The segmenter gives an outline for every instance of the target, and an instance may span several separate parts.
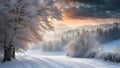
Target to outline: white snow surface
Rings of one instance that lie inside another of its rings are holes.
[[[116,40],[115,40],[107,43],[99,46],[97,50],[102,50],[102,51],[107,53],[108,52],[112,52],[113,53],[116,48],[119,49],[120,49],[120,39]]]
[[[33,51],[29,51],[25,54],[17,54],[16,59],[15,59],[10,62],[6,62],[4,63],[0,62],[0,68],[120,68],[120,63],[115,63],[111,62],[98,59],[82,58],[76,58],[68,57],[64,55],[65,53],[64,51],[56,52],[41,52],[41,50],[31,50]],[[103,45],[101,46],[105,46],[101,48],[104,48],[112,50],[112,48],[117,47],[119,47],[120,45],[120,40],[115,40],[117,41],[114,41]],[[0,56],[0,61],[2,61],[3,57]]]
[[[15,56],[17,57],[16,59],[11,61],[12,62],[6,62],[4,63],[0,62],[0,68],[120,68],[120,64],[119,63],[115,63],[107,61],[105,61],[97,59],[79,58],[74,58],[68,57],[63,55],[63,52],[60,53],[60,52],[57,53],[58,52],[53,53],[48,52],[44,53],[46,52],[41,53],[44,55],[37,55],[37,53],[32,55],[29,54],[34,53],[32,52],[27,54],[21,55],[19,55]],[[2,61],[2,57],[1,56],[0,61]],[[45,54],[50,53],[47,55]],[[56,53],[56,55],[54,54]]]

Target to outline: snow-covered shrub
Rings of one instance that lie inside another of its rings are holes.
[[[102,59],[106,61],[110,61],[120,63],[120,47],[117,47],[113,48],[113,46],[111,50],[109,47],[109,51],[108,48],[108,47],[104,45],[104,46],[96,48],[95,50],[90,52],[86,57],[91,58],[93,58]],[[110,45],[108,46],[110,47]]]
[[[120,55],[116,53],[115,54],[113,53],[104,53],[100,55],[99,58],[107,61],[118,62],[120,62]]]
[[[97,41],[96,41],[94,36],[96,36],[94,34],[88,31],[84,31],[84,29],[80,34],[76,35],[76,37],[72,40],[70,42],[65,48],[66,48],[67,56],[78,57],[85,57],[92,49],[98,45]]]
[[[89,58],[95,58],[96,54],[95,50],[94,52],[91,51],[90,53],[86,54],[86,56],[84,57]]]

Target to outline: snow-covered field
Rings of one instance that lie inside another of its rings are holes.
[[[37,55],[33,56],[27,55],[17,55],[17,58],[16,59],[11,61],[12,62],[8,62],[2,63],[1,61],[0,66],[0,68],[120,68],[120,64],[116,63],[114,63],[106,61],[95,59],[78,58],[72,58],[64,56],[59,56],[61,55],[57,56],[41,56]],[[3,59],[1,58],[0,58],[1,60]]]
[[[104,44],[100,46],[99,45],[99,49],[101,49],[105,51],[106,52],[112,52],[116,49],[120,49],[120,38],[119,40],[115,40],[108,43]]]
[[[98,59],[81,58],[74,58],[68,57],[64,55],[65,52],[64,51],[56,52],[41,52],[41,50],[35,50],[33,51],[29,51],[25,54],[17,54],[16,59],[11,61],[12,62],[6,62],[4,63],[0,62],[0,68],[120,68],[120,63],[115,63],[111,62]],[[108,47],[112,47],[108,49],[111,50],[111,49],[116,47],[119,46],[120,42],[120,40],[115,40],[117,41],[114,41],[110,43],[104,45],[107,51]],[[0,57],[0,61],[2,61],[2,57]],[[103,46],[102,48],[104,48]]]

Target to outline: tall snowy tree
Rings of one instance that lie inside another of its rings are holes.
[[[2,61],[11,61],[11,57],[15,58],[15,51],[19,49],[19,48],[22,49],[27,50],[29,43],[36,43],[42,40],[42,36],[41,36],[43,32],[44,31],[48,29],[52,29],[52,25],[53,19],[60,19],[61,15],[60,11],[57,8],[54,3],[55,3],[55,0],[4,0],[0,2],[2,2],[2,6],[0,8],[1,12],[0,14],[4,14],[2,16],[4,15],[5,16],[0,18],[5,22],[0,21],[0,31],[3,36],[0,39],[1,40],[3,40],[0,43],[4,49],[4,60]]]
[[[67,55],[67,56],[78,57],[85,57],[88,53],[92,51],[92,49],[98,45],[97,41],[96,41],[94,36],[96,35],[88,31],[84,30],[82,31],[81,32],[81,33],[75,36],[74,39],[71,40],[66,47]]]

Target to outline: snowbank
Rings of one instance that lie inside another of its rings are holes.
[[[110,61],[115,62],[119,62],[120,64],[120,40],[117,40],[110,42],[99,46],[98,48],[94,49],[91,53],[87,55],[87,57],[96,58],[100,58],[101,59]]]
[[[91,59],[77,58],[71,58],[63,56],[39,56],[35,57],[27,55],[22,55],[24,56],[17,56],[17,59],[10,62],[0,63],[0,68],[119,68],[120,66],[120,64],[112,63],[99,60],[95,59]]]

